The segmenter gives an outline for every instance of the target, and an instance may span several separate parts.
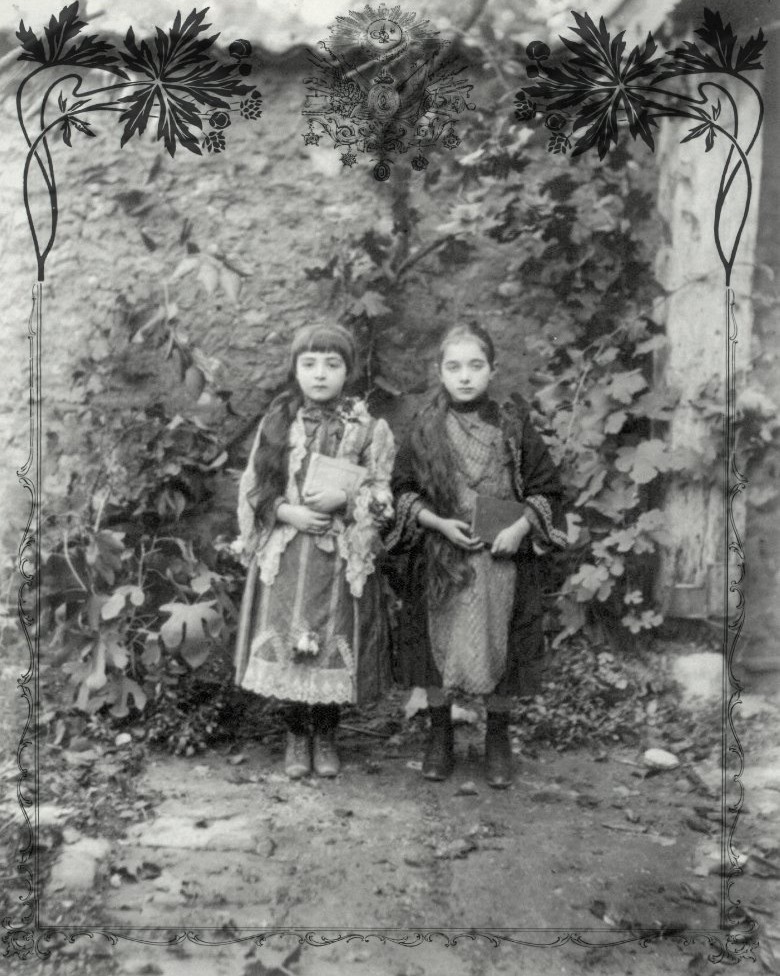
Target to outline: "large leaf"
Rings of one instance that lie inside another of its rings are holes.
[[[653,480],[660,472],[669,470],[669,458],[665,443],[658,439],[651,439],[632,446],[620,448],[615,463],[617,469],[627,473],[636,484],[646,484]]]
[[[191,604],[173,602],[162,605],[159,610],[169,615],[169,619],[161,626],[160,635],[167,648],[178,651],[191,668],[197,668],[206,660],[214,645],[214,639],[221,631],[224,619],[216,608],[214,601],[204,601]]]
[[[78,18],[78,1],[61,9],[59,17],[52,16],[44,31],[46,44],[22,21],[16,35],[22,45],[23,51],[18,60],[34,61],[43,64],[66,64],[89,68],[98,68],[112,72],[123,78],[129,77],[120,66],[113,45],[92,35],[83,38],[77,43],[69,44],[87,24]]]

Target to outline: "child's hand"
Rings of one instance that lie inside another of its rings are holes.
[[[454,519],[438,519],[437,529],[452,543],[460,548],[470,551],[475,551],[482,548],[483,544],[481,540],[473,537],[469,534],[470,530],[468,523]]]
[[[502,530],[496,537],[491,548],[491,554],[498,557],[505,556],[514,556],[518,551],[523,540],[530,530],[530,524],[525,516],[513,524]]]
[[[289,524],[301,532],[318,535],[325,533],[331,527],[331,520],[328,515],[318,512],[304,505],[297,505],[285,504],[277,509],[277,518]]]
[[[317,512],[329,514],[346,505],[347,501],[347,495],[343,490],[331,488],[321,488],[307,491],[303,498],[305,505]]]

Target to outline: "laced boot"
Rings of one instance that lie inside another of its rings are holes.
[[[338,705],[315,705],[312,709],[313,731],[313,762],[314,770],[318,776],[328,778],[336,777],[340,770],[340,762],[336,745],[336,734],[339,718],[339,710]]]
[[[512,753],[509,732],[509,714],[502,712],[487,712],[487,718],[485,748],[485,772],[488,785],[497,789],[506,789],[512,782]]]
[[[285,773],[291,779],[296,780],[311,773],[311,740],[308,727],[308,708],[300,703],[296,703],[288,708],[285,718],[288,729],[284,762]]]
[[[424,778],[435,781],[441,781],[447,779],[452,772],[454,765],[454,738],[450,705],[429,708],[430,725],[429,736],[422,765],[422,774]]]

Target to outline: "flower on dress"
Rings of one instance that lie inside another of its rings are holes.
[[[302,633],[297,642],[296,649],[299,653],[314,655],[318,654],[320,649],[319,637],[316,632],[310,631]]]
[[[453,149],[460,145],[461,140],[454,131],[450,130],[442,137],[442,144],[448,149]]]

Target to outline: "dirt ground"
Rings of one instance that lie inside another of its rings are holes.
[[[281,769],[283,738],[278,733],[188,759],[153,753],[134,785],[135,802],[145,819],[128,825],[108,823],[93,837],[68,825],[67,811],[41,797],[42,828],[58,828],[59,843],[41,903],[41,925],[69,926],[89,918],[95,934],[64,945],[55,937],[51,962],[37,965],[46,972],[170,976],[475,976],[505,973],[646,976],[661,973],[708,975],[720,971],[706,937],[691,933],[718,929],[721,767],[716,747],[707,759],[652,774],[641,763],[641,749],[520,752],[516,757],[516,781],[508,792],[488,789],[481,772],[482,725],[465,721],[457,727],[457,770],[450,781],[439,784],[422,781],[418,766],[425,733],[421,716],[404,725],[403,733],[380,739],[358,715],[341,732],[342,774],[335,780],[288,781]],[[771,947],[780,930],[772,914],[780,898],[780,839],[776,832],[780,795],[779,710],[775,696],[747,695],[742,710],[748,731],[745,805],[736,840],[745,868],[731,895],[741,906],[742,924],[759,924],[759,953],[742,963],[752,972],[778,972]]]

